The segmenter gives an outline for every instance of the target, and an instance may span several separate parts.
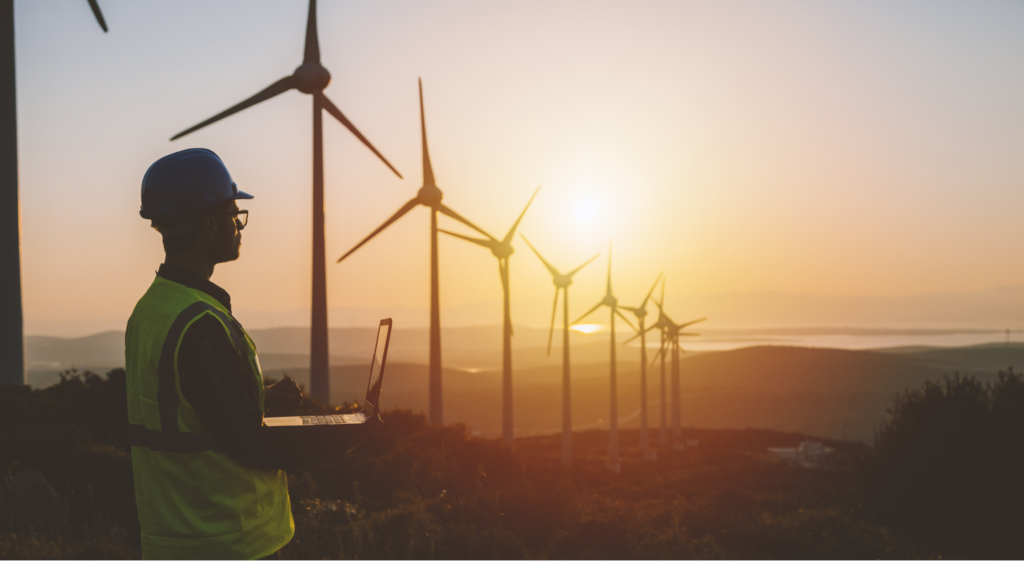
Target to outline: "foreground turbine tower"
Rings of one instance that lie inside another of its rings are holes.
[[[522,212],[504,238],[500,242],[488,235],[487,239],[473,238],[444,230],[440,232],[471,242],[489,249],[498,260],[503,292],[503,367],[502,390],[502,421],[503,439],[508,444],[512,444],[514,437],[514,430],[512,388],[511,339],[513,332],[510,313],[509,258],[514,252],[511,242],[519,224],[539,190],[539,186]]]
[[[20,259],[20,210],[18,178],[15,33],[14,0],[0,0],[0,384],[26,384]],[[96,0],[89,0],[89,4],[101,28],[107,33],[107,27]]]
[[[617,374],[615,328],[615,319],[617,315],[636,332],[636,329],[618,309],[618,301],[613,294],[611,278],[611,241],[609,247],[609,258],[606,288],[606,295],[601,301],[571,324],[575,325],[602,306],[607,306],[610,310],[610,368],[609,381],[610,385],[609,448],[609,456],[608,467],[618,473],[621,468],[619,457],[618,428],[617,399]]]
[[[570,359],[569,346],[569,311],[568,288],[572,283],[573,276],[588,264],[600,256],[596,255],[581,265],[566,274],[562,274],[542,257],[525,236],[520,235],[552,275],[553,282],[556,288],[547,350],[548,357],[550,355],[558,300],[560,291],[564,292],[563,305],[563,340],[562,344],[563,358],[563,420],[562,465],[571,465],[572,451],[572,424],[571,401]]]
[[[641,340],[641,423],[640,434],[641,450],[646,460],[655,460],[657,453],[650,449],[648,434],[648,411],[647,388],[647,359],[645,318],[647,314],[646,305],[662,276],[661,272],[639,307],[620,307],[631,312],[635,315],[638,321],[638,335]]]
[[[437,213],[440,212],[491,238],[487,233],[458,214],[442,203],[443,193],[436,185],[428,148],[425,127],[422,84],[420,79],[419,86],[419,97],[421,120],[423,183],[416,196],[403,205],[397,212],[360,242],[337,260],[338,264],[375,236],[417,206],[422,205],[431,208],[431,280],[430,289],[431,299],[430,322],[428,412],[430,424],[443,425],[441,342],[439,315],[439,290],[437,232]]]
[[[324,229],[322,111],[326,110],[351,132],[397,175],[401,177],[397,170],[388,162],[323,93],[331,79],[329,72],[321,65],[316,20],[316,0],[310,0],[309,6],[303,63],[290,75],[275,82],[260,92],[246,100],[172,137],[172,141],[184,136],[238,112],[293,89],[313,96],[313,147],[312,298],[310,374],[310,393],[313,398],[329,404],[330,394],[327,308],[325,236]]]

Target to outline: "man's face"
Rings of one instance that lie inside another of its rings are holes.
[[[236,201],[232,200],[210,217],[214,219],[214,225],[210,228],[211,252],[215,263],[219,263],[231,261],[238,259],[240,255],[241,236],[236,215],[238,210]]]

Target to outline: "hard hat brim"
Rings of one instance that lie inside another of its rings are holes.
[[[244,199],[254,199],[254,196],[239,190],[234,194],[228,197],[227,200]]]

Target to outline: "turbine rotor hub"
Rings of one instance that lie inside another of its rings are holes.
[[[553,282],[556,287],[561,289],[569,287],[572,283],[572,277],[563,275],[558,275],[553,278]]]
[[[612,308],[616,308],[618,300],[614,296],[610,295],[606,295],[602,301],[603,306],[604,305]]]
[[[435,186],[430,184],[427,184],[420,188],[417,193],[417,197],[420,203],[428,207],[436,208],[441,203],[443,196],[442,191]]]
[[[312,94],[321,91],[328,86],[331,80],[331,75],[321,64],[311,62],[303,64],[296,69],[293,75],[296,80],[296,88],[301,92],[308,94]]]
[[[494,246],[491,249],[494,256],[500,259],[506,259],[511,256],[514,252],[514,248],[509,244],[499,243]]]

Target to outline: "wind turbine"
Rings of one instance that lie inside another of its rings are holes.
[[[2,108],[0,115],[0,385],[26,383],[22,300],[20,234],[20,212],[18,168],[17,107],[14,0],[0,0],[0,101]],[[104,32],[108,30],[96,0],[88,0],[93,13]]]
[[[324,109],[342,124],[395,173],[401,178],[401,174],[384,158],[327,97],[323,92],[331,80],[330,73],[321,65],[317,30],[316,9],[316,0],[310,0],[308,14],[303,63],[291,75],[277,81],[248,99],[172,137],[173,141],[234,114],[292,89],[313,96],[313,213],[311,349],[310,364],[310,394],[314,398],[328,404],[330,395],[329,372],[325,238],[324,228],[322,114]]]
[[[662,300],[653,300],[659,309],[659,320],[651,329],[658,327],[661,333],[661,346],[657,354],[652,362],[657,360],[660,355],[662,362],[662,439],[666,442],[665,421],[664,359],[667,354],[666,349],[672,352],[672,436],[677,438],[681,437],[681,409],[679,355],[682,350],[678,340],[684,336],[698,336],[699,334],[681,332],[688,326],[707,320],[706,317],[680,324],[675,324],[663,310],[664,295],[662,291]]]
[[[439,230],[446,234],[471,242],[489,249],[498,260],[503,292],[503,358],[502,395],[502,429],[504,441],[508,444],[512,444],[514,437],[514,430],[512,392],[511,339],[513,333],[510,312],[509,259],[514,252],[511,242],[518,226],[533,200],[539,191],[539,186],[522,212],[503,239],[499,241],[488,235],[486,239],[475,238],[458,234],[445,230]]]
[[[622,308],[631,312],[635,315],[638,321],[638,335],[641,340],[641,423],[640,432],[641,450],[646,460],[656,460],[656,452],[650,449],[648,435],[648,412],[647,389],[647,359],[645,318],[647,314],[646,305],[663,274],[660,273],[642,303],[637,307],[620,306]]]
[[[609,375],[610,391],[610,411],[609,424],[610,428],[609,445],[609,458],[608,467],[617,472],[621,470],[619,458],[617,401],[617,376],[615,326],[615,319],[617,315],[629,326],[635,331],[636,329],[623,314],[619,312],[618,301],[613,294],[611,278],[611,251],[612,245],[610,240],[609,247],[609,254],[608,271],[606,287],[606,294],[601,301],[571,324],[575,325],[602,306],[607,306],[610,310],[610,371]]]
[[[571,465],[572,451],[572,424],[571,401],[570,359],[569,344],[569,312],[568,289],[572,282],[573,276],[588,264],[600,256],[598,254],[566,274],[562,274],[542,257],[537,250],[524,235],[519,234],[537,256],[551,274],[556,288],[547,350],[548,357],[550,355],[559,294],[559,290],[564,293],[563,304],[563,332],[562,336],[563,366],[563,414],[562,465]]]
[[[430,424],[443,425],[441,342],[439,315],[439,290],[437,229],[437,213],[440,212],[491,238],[487,233],[442,203],[443,193],[436,185],[428,148],[425,125],[422,84],[420,79],[419,84],[419,98],[421,117],[423,183],[416,196],[403,205],[397,212],[360,242],[337,260],[338,264],[379,233],[420,204],[431,209],[431,298],[430,321],[428,411]]]

